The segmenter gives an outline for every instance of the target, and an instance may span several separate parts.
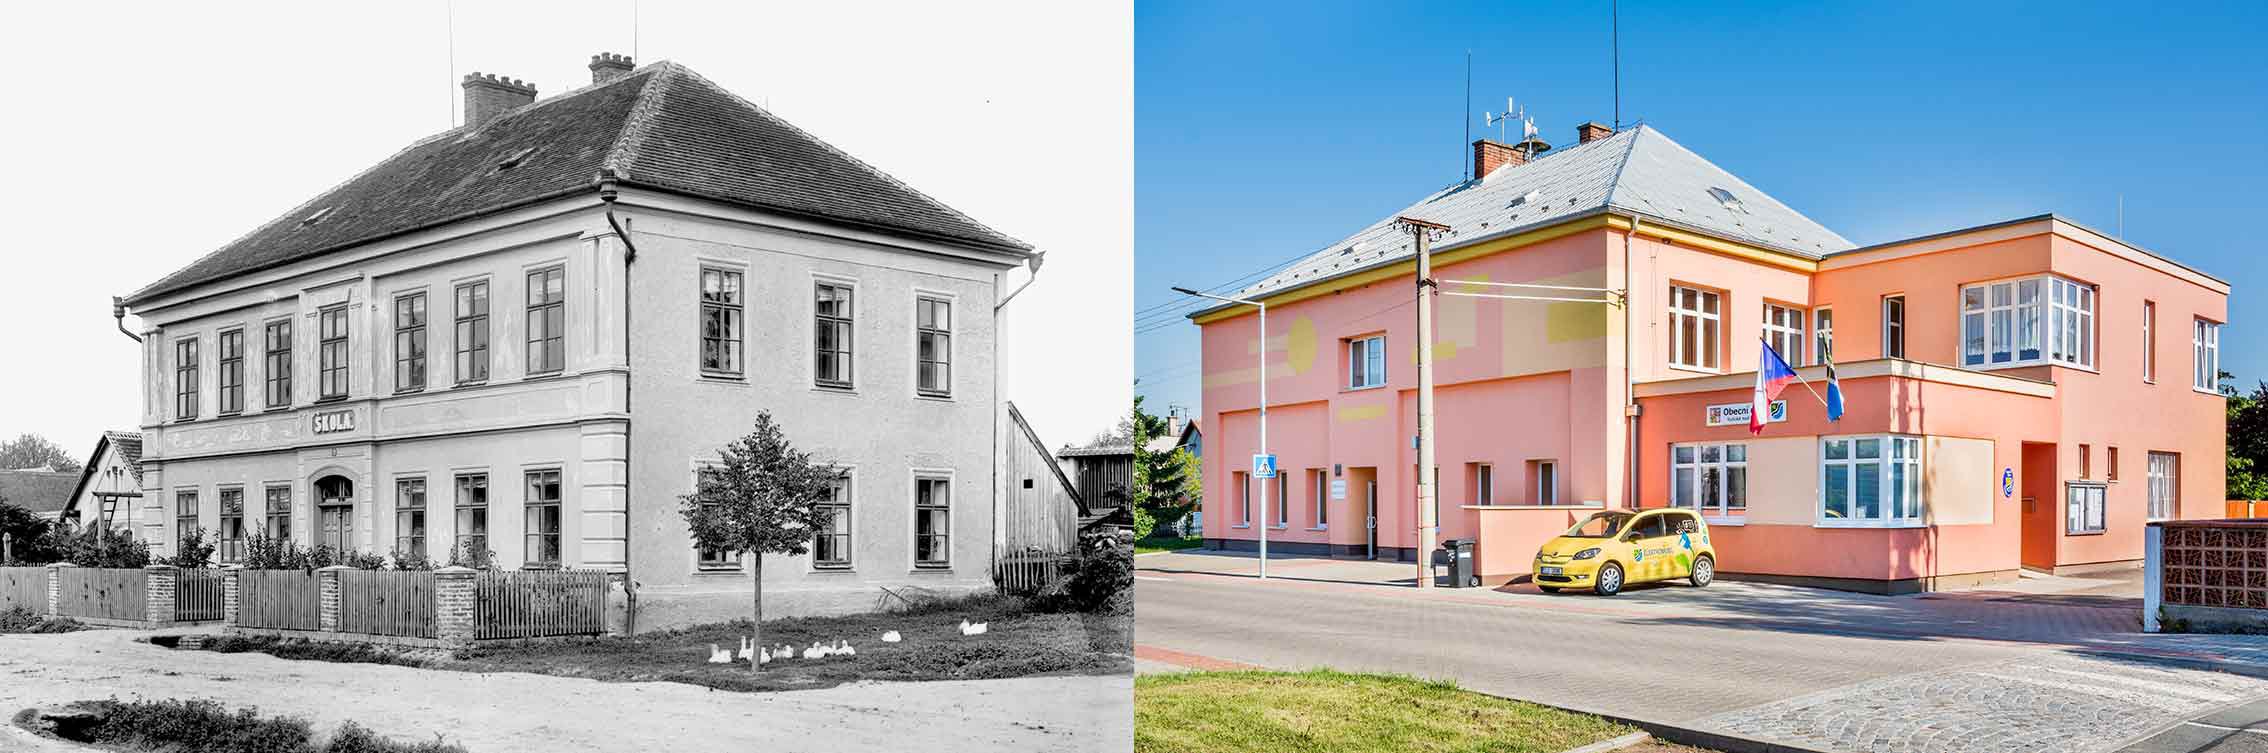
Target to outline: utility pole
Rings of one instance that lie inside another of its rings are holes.
[[[1272,455],[1268,449],[1267,408],[1267,377],[1266,370],[1267,352],[1266,305],[1264,301],[1221,296],[1181,287],[1173,287],[1172,290],[1183,294],[1226,302],[1253,306],[1258,309],[1259,344],[1258,394],[1259,408],[1259,455]],[[1261,495],[1262,509],[1259,516],[1258,561],[1258,578],[1267,580],[1269,487],[1274,486],[1275,478],[1261,479]],[[1276,467],[1275,472],[1279,475],[1283,470]]]
[[[1434,394],[1432,375],[1433,350],[1431,277],[1430,242],[1434,234],[1448,232],[1449,226],[1404,216],[1395,218],[1397,225],[1412,234],[1416,260],[1417,350],[1417,498],[1418,544],[1416,558],[1418,567],[1417,588],[1430,590],[1434,585],[1431,559],[1438,532],[1435,505],[1437,494],[1433,429]]]

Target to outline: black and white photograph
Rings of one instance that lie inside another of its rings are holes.
[[[419,0],[403,3],[49,3],[13,7],[1,38],[22,69],[0,130],[26,180],[0,190],[19,221],[0,269],[0,316],[13,322],[0,385],[0,750],[414,751],[1127,750],[1132,736],[1131,465],[1106,461],[1131,443],[1132,23],[1129,3],[713,3],[670,0]]]

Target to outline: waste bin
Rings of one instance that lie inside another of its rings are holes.
[[[1433,553],[1433,565],[1437,568],[1446,567],[1447,575],[1445,581],[1440,577],[1441,573],[1436,569],[1437,584],[1449,587],[1478,587],[1480,583],[1476,570],[1474,555],[1474,542],[1470,540],[1449,539],[1443,541],[1440,549]]]

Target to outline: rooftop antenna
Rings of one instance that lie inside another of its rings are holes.
[[[633,60],[638,60],[642,59],[639,54],[639,4],[637,0],[632,0],[631,4],[633,13],[633,52],[631,56]]]
[[[1471,176],[1469,172],[1472,168],[1470,161],[1464,158],[1463,150],[1472,140],[1470,136],[1470,121],[1471,65],[1472,55],[1469,48],[1466,52],[1464,106],[1463,122],[1465,131],[1464,142],[1460,144],[1460,152],[1459,161],[1461,165],[1461,170],[1469,180]]]
[[[445,4],[446,46],[449,78],[453,83],[456,77],[454,62],[454,25],[453,0],[447,0]],[[458,93],[453,89],[449,89],[449,118],[448,127],[453,128],[458,124]]]
[[[1507,110],[1502,113],[1483,112],[1488,125],[1498,127],[1500,132],[1499,143],[1508,143],[1506,134],[1507,122],[1514,120],[1525,120],[1524,108],[1516,108],[1514,98],[1507,96]],[[1529,134],[1533,132],[1531,123],[1529,127]]]
[[[1619,99],[1619,0],[1611,0],[1610,5],[1610,42],[1612,51],[1614,131],[1620,132]]]
[[[2119,240],[2123,240],[2123,192],[2117,195],[2116,236]]]

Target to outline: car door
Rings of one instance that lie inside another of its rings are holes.
[[[1669,571],[1663,578],[1682,578],[1691,574],[1694,559],[1702,542],[1702,522],[1690,512],[1673,511],[1664,514],[1665,522],[1665,536],[1662,540],[1672,553],[1664,559]]]
[[[1643,582],[1661,579],[1665,571],[1663,561],[1661,540],[1665,533],[1664,518],[1659,513],[1642,516],[1633,521],[1625,539],[1631,548],[1631,562],[1626,582]]]

